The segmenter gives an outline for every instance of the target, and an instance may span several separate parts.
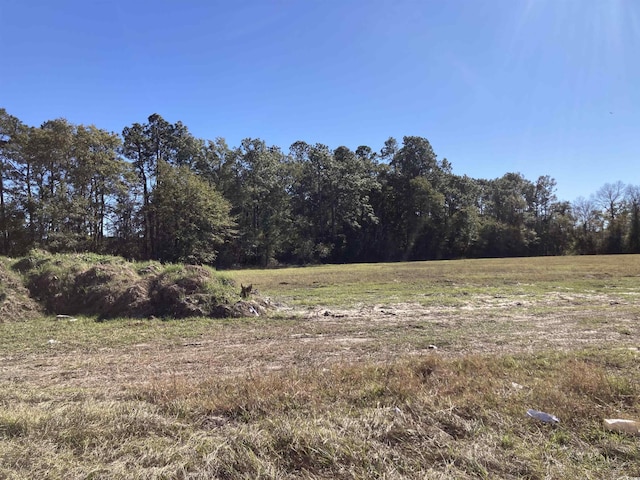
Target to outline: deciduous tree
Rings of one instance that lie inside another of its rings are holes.
[[[182,262],[200,264],[214,264],[219,248],[234,231],[235,224],[230,215],[231,205],[212,185],[192,172],[186,166],[174,167],[161,160],[158,165],[159,179],[152,196],[151,209],[154,219],[158,226],[155,250],[157,260],[172,262]]]

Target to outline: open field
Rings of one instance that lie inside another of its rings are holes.
[[[640,418],[640,256],[603,256],[330,266],[225,272],[239,283],[249,283],[279,306],[268,317],[221,320],[201,318],[177,321],[117,319],[101,323],[89,318],[0,323],[0,478],[528,478],[640,478],[639,439],[602,430],[602,418]],[[528,407],[550,412],[561,418],[558,425],[542,424],[526,417]]]

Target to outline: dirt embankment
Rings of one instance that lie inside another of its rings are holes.
[[[200,316],[208,317],[255,316],[265,311],[267,304],[256,299],[241,300],[240,291],[234,281],[205,266],[185,265],[163,265],[155,262],[133,263],[117,257],[90,255],[51,255],[45,252],[36,252],[12,264],[13,272],[6,268],[0,273],[13,281],[5,285],[4,277],[0,276],[7,300],[17,318],[24,317],[18,310],[18,298],[24,305],[28,301],[32,311],[39,313],[96,316],[100,319],[123,317],[163,317],[182,318]]]
[[[8,321],[26,320],[42,314],[42,308],[35,300],[30,297],[28,289],[23,285],[21,277],[10,269],[6,262],[0,259],[0,323]]]

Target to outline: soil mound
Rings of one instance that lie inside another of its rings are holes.
[[[30,294],[41,303],[48,314],[90,315],[103,319],[119,317],[163,317],[182,318],[198,316],[213,317],[244,316],[253,309],[258,315],[266,310],[257,302],[240,302],[240,293],[233,281],[208,267],[184,265],[164,265],[152,262],[142,264],[129,262],[121,258],[86,254],[66,255],[52,255],[45,252],[37,251],[15,264],[14,268],[24,274]]]
[[[42,307],[30,297],[28,289],[24,287],[20,277],[9,269],[8,262],[4,259],[0,258],[0,323],[11,321],[20,321],[29,319],[42,314]]]

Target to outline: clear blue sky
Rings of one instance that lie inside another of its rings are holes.
[[[0,105],[31,126],[58,117],[114,131],[158,113],[171,123],[180,120],[199,138],[224,137],[230,146],[237,146],[243,137],[257,137],[286,151],[295,140],[324,143],[331,147],[368,145],[378,151],[389,136],[419,135],[428,138],[439,157],[451,161],[455,173],[492,179],[514,170],[531,180],[547,173],[557,180],[559,199],[568,200],[590,195],[606,182],[640,183],[640,0],[186,0],[182,1],[94,0],[5,1],[0,2]]]

